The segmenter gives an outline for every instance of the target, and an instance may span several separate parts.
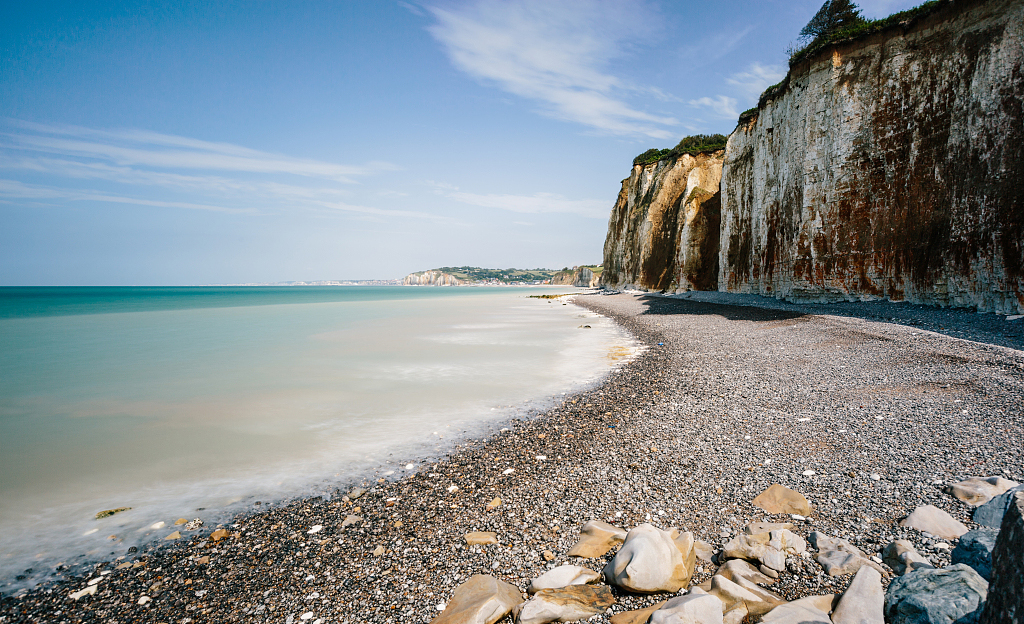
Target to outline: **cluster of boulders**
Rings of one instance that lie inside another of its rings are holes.
[[[718,549],[677,528],[662,529],[647,523],[626,530],[595,519],[582,526],[580,539],[566,555],[583,559],[602,557],[619,545],[619,549],[600,572],[578,565],[560,565],[533,579],[524,595],[519,588],[488,575],[475,575],[458,587],[433,624],[492,624],[511,614],[517,624],[542,624],[582,620],[612,611],[617,592],[640,594],[674,593],[678,595],[644,608],[611,615],[612,624],[740,624],[759,621],[774,624],[918,624],[1021,623],[1024,611],[1024,486],[997,477],[968,479],[947,489],[956,497],[978,507],[973,517],[983,528],[972,531],[935,506],[919,507],[901,523],[926,535],[959,542],[952,554],[952,565],[937,569],[906,540],[896,540],[884,549],[881,557],[869,556],[848,541],[814,531],[804,540],[789,522],[752,522]],[[855,575],[843,595],[807,596],[790,602],[768,588],[795,561],[813,558],[829,576]],[[753,504],[772,514],[788,514],[792,520],[803,521],[812,509],[802,494],[776,484],[754,499]],[[708,581],[690,586],[698,561],[719,566]],[[468,533],[467,544],[497,543],[495,533]],[[896,575],[885,591],[882,581]]]

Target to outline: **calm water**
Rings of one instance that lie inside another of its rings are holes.
[[[199,517],[210,523],[254,502],[327,491],[349,479],[375,472],[404,473],[406,459],[442,451],[453,439],[487,429],[597,379],[636,350],[636,344],[608,320],[572,305],[526,297],[567,289],[355,287],[206,287],[198,288],[0,288],[0,590],[10,591],[15,576],[32,567],[26,583],[50,574],[54,565],[122,555],[130,545],[163,537],[175,528],[150,529],[152,523]],[[93,518],[98,510],[132,506],[131,510],[103,520]]]

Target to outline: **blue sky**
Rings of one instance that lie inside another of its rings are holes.
[[[443,265],[536,268],[600,262],[608,215],[633,157],[649,147],[670,147],[690,133],[732,132],[738,112],[754,105],[761,90],[785,75],[785,49],[821,4],[817,0],[684,2],[540,0],[439,2],[347,1],[332,2],[8,2],[0,6],[0,251],[0,285],[199,284],[400,277],[409,272]],[[918,3],[876,0],[860,3],[866,15],[877,18]]]

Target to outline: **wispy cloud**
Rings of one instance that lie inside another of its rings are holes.
[[[749,97],[758,98],[765,88],[780,81],[785,75],[785,69],[778,65],[762,65],[755,62],[749,66],[746,71],[735,73],[727,79],[727,83],[740,87]]]
[[[709,109],[714,115],[724,118],[734,118],[738,117],[739,113],[737,109],[737,99],[723,95],[720,95],[714,98],[704,97],[688,101],[690,105],[696,107]]]
[[[538,193],[531,195],[491,194],[479,194],[462,191],[451,185],[440,183],[433,183],[437,192],[452,200],[475,206],[505,210],[520,213],[569,213],[591,218],[606,219],[610,208],[607,201],[590,199],[570,199],[558,194],[546,193]]]
[[[386,209],[350,202],[355,180],[397,168],[384,162],[352,166],[269,153],[236,145],[139,130],[107,130],[68,126],[51,126],[15,120],[4,120],[11,129],[0,133],[0,170],[20,179],[0,179],[0,198],[43,202],[93,202],[214,211],[234,214],[306,211],[356,214],[368,218],[395,217],[449,220],[444,217],[418,211]]]
[[[541,113],[554,118],[578,123],[612,134],[668,138],[675,134],[668,129],[680,125],[674,117],[645,111],[629,102],[639,94],[652,92],[651,88],[632,84],[608,71],[610,61],[625,54],[629,47],[656,28],[653,11],[641,3],[612,0],[521,0],[511,1],[480,0],[457,8],[428,7],[436,22],[429,31],[444,47],[454,65],[468,74],[516,95],[539,103]]]

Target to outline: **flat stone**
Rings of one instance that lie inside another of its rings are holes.
[[[498,542],[496,532],[469,532],[463,536],[468,546],[469,545],[474,545],[497,544]]]
[[[828,575],[832,577],[855,573],[865,566],[874,568],[881,573],[882,569],[874,562],[863,556],[842,550],[831,550],[820,552],[815,559]]]
[[[486,505],[485,510],[489,512],[494,510],[501,506],[502,502],[501,498],[495,497]]]
[[[216,542],[222,539],[226,538],[230,535],[228,531],[221,528],[222,529],[217,529],[211,533],[210,538]]]
[[[846,592],[842,595],[831,616],[833,624],[884,624],[884,593],[881,582],[882,576],[878,571],[868,566],[861,566]]]
[[[174,531],[174,532],[165,537],[164,540],[176,540],[181,538],[182,537],[180,532],[178,531]]]
[[[752,504],[771,514],[795,514],[805,516],[810,514],[811,508],[806,498],[798,492],[776,483],[772,485],[753,500]]]
[[[739,559],[733,559],[724,563],[716,572],[716,576],[721,576],[734,581],[738,577],[744,578],[749,581],[755,584],[771,584],[775,582],[775,579],[765,575],[745,560]]]
[[[132,509],[131,507],[119,507],[121,508],[116,508],[104,510],[96,513],[95,516],[96,519],[100,519],[108,517]]]
[[[625,590],[640,593],[674,592],[687,586],[693,573],[696,557],[693,545],[694,541],[691,533],[671,529],[666,531],[646,523],[629,530],[622,546],[603,571],[606,581]]]
[[[800,599],[776,607],[762,617],[761,622],[771,624],[832,624],[827,611],[820,608],[831,603],[831,595],[826,596],[813,596]]]
[[[347,495],[350,500],[356,500],[366,493],[366,489],[359,487],[355,487]]]
[[[1011,503],[1013,495],[1019,491],[1024,491],[1024,485],[1021,485],[995,497],[988,502],[975,509],[973,515],[973,519],[977,524],[988,527],[1000,528],[1004,516]]]
[[[569,622],[586,619],[603,612],[614,604],[615,600],[610,588],[606,586],[573,585],[558,589],[545,589],[538,592],[528,601],[515,606],[513,610],[517,624],[545,624],[551,622]]]
[[[949,485],[944,489],[956,498],[970,505],[975,506],[983,505],[995,497],[1013,488],[1020,486],[1022,484],[997,476],[988,477],[971,477],[963,481]]]
[[[752,535],[762,533],[769,533],[774,530],[787,529],[787,530],[795,528],[793,524],[788,522],[776,523],[762,521],[758,521],[746,525],[743,530],[745,534]]]
[[[584,567],[572,565],[562,565],[546,572],[532,581],[528,591],[532,594],[544,589],[555,589],[580,584],[587,584],[597,581],[601,575],[597,572]]]
[[[622,543],[626,537],[626,531],[618,527],[599,520],[590,520],[582,526],[580,540],[568,551],[568,556],[587,558],[601,557],[615,546]]]
[[[350,514],[346,516],[341,525],[342,528],[355,524],[363,522],[363,518],[361,516]]]
[[[956,539],[969,531],[965,525],[954,519],[946,512],[932,505],[927,505],[916,508],[907,518],[900,522],[900,526],[912,528],[946,539]]]
[[[175,526],[178,526],[183,525],[188,523],[188,520],[185,518],[178,518],[174,523]]]
[[[992,582],[989,587],[988,598],[982,618],[982,624],[1024,624],[1024,490],[1015,493],[1005,514],[992,556]]]
[[[921,569],[912,571],[894,579],[890,584],[885,596],[885,620],[891,624],[977,624],[988,590],[988,583],[970,567],[963,564],[957,564],[943,569]]]
[[[69,594],[69,598],[76,601],[83,597],[87,595],[94,595],[98,589],[98,585],[90,585],[83,589]]]
[[[907,540],[896,540],[886,546],[882,553],[883,562],[897,574],[902,575],[910,571],[923,568],[935,568],[928,559],[918,553],[911,542]]]
[[[720,575],[715,575],[711,580],[710,594],[717,597],[724,604],[725,618],[731,621],[738,615],[741,619],[748,616],[755,617],[768,612],[777,606],[786,602],[781,596],[769,590],[762,588],[742,577],[736,576],[731,580]],[[740,611],[743,613],[733,613],[733,617],[728,617],[730,612]]]
[[[651,614],[661,608],[668,601],[660,601],[652,605],[643,609],[632,610],[618,613],[611,616],[610,620],[611,624],[646,624],[650,618]]]
[[[475,575],[457,588],[441,614],[433,620],[431,624],[493,624],[506,617],[515,607],[523,602],[519,589],[514,586],[487,575]]]
[[[770,538],[768,545],[777,550],[790,554],[801,554],[807,550],[807,543],[803,538],[793,533],[787,529],[775,529],[769,532]]]
[[[951,560],[953,564],[962,563],[968,565],[988,581],[991,581],[992,563],[992,556],[1000,530],[986,527],[970,531],[961,537],[958,544],[951,554]]]
[[[686,595],[670,599],[659,609],[650,615],[650,624],[723,624],[724,604],[716,597],[708,594],[699,588],[695,588]]]

